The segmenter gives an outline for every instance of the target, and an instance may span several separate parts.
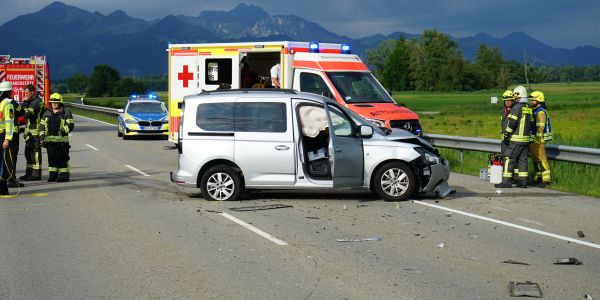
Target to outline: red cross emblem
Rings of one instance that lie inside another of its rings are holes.
[[[177,73],[178,75],[178,80],[182,80],[183,82],[183,87],[186,88],[187,88],[189,84],[188,81],[193,80],[193,73],[189,72],[188,67],[188,65],[184,65],[183,67],[183,71],[179,73]]]

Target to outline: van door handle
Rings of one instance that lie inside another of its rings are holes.
[[[279,150],[289,150],[289,147],[284,145],[279,145],[274,147],[276,148],[274,149]]]

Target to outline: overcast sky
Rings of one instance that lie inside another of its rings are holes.
[[[420,33],[425,29],[434,28],[457,37],[469,36],[483,31],[499,38],[516,31],[522,31],[553,47],[570,48],[585,45],[600,47],[600,0],[594,0],[416,0],[304,0],[300,1],[266,0],[241,1],[235,0],[127,0],[65,0],[61,2],[93,12],[97,11],[105,15],[117,10],[125,10],[129,16],[149,20],[163,17],[169,14],[196,16],[200,12],[206,10],[230,10],[240,3],[254,4],[260,6],[272,15],[280,14],[285,15],[293,14],[316,23],[337,34],[356,38],[378,33],[387,34],[396,31],[412,33]],[[53,2],[44,0],[1,0],[0,25],[20,15],[35,12]]]

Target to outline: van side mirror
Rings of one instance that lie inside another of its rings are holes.
[[[360,125],[359,129],[360,131],[360,137],[367,138],[369,138],[373,136],[374,131],[372,127],[367,125]]]
[[[120,113],[124,113],[124,109],[118,109],[117,112]]]

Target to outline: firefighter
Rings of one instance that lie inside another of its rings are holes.
[[[7,181],[11,176],[8,168],[10,161],[9,155],[10,151],[9,149],[11,141],[13,137],[14,121],[14,108],[11,102],[10,96],[12,91],[12,83],[5,81],[0,83],[0,140],[2,140],[2,154],[0,158],[0,195],[9,195]]]
[[[517,175],[516,187],[527,188],[529,144],[531,140],[531,133],[530,128],[532,120],[532,110],[527,104],[528,97],[526,89],[522,86],[517,86],[513,91],[513,96],[515,100],[507,116],[506,126],[502,128],[503,138],[503,142],[506,146],[505,151],[503,154],[504,158],[503,178],[502,183],[494,185],[498,188],[512,188],[512,175]]]
[[[49,175],[48,182],[68,182],[70,173],[69,162],[69,138],[68,134],[74,129],[74,122],[71,112],[64,107],[62,94],[54,93],[50,97],[50,101],[51,107],[43,113],[39,125],[40,142],[42,146],[46,147],[48,155]]]
[[[22,105],[13,99],[11,99],[11,105],[13,106],[14,114],[14,124],[13,137],[10,143],[8,159],[9,157],[8,172],[10,176],[8,182],[8,187],[22,187],[25,185],[19,182],[16,176],[16,166],[20,144],[20,126],[25,124],[25,113]]]
[[[270,69],[271,81],[273,88],[281,88],[281,67],[280,63],[278,63],[275,65]]]
[[[551,172],[545,149],[545,144],[552,139],[552,134],[549,116],[546,109],[545,96],[542,91],[533,91],[530,97],[534,120],[532,125],[531,131],[534,138],[530,146],[531,153],[534,163],[535,175],[534,180],[538,185],[538,187],[545,187],[551,183]]]
[[[503,93],[502,97],[504,105],[503,107],[501,119],[501,132],[506,128],[507,116],[514,101],[513,91],[511,90],[507,90]],[[501,143],[501,153],[504,153],[507,145],[505,143]]]
[[[25,157],[27,162],[25,175],[18,178],[25,181],[36,181],[41,180],[41,173],[42,157],[38,127],[41,116],[45,110],[45,105],[43,100],[35,92],[35,87],[30,84],[25,87],[24,92],[25,98],[22,104],[24,108],[25,114],[27,121],[24,133],[25,147]]]

